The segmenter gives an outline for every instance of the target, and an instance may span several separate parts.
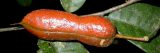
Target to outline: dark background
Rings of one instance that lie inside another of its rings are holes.
[[[51,9],[62,10],[63,12],[63,9],[60,4],[59,0],[33,0],[31,5],[26,7],[24,7],[18,4],[16,0],[5,0],[0,2],[1,7],[0,14],[1,14],[0,21],[0,28],[9,27],[11,26],[9,24],[17,23],[20,22],[27,13],[33,10],[45,8],[47,9]],[[27,31],[25,30],[19,30],[19,31],[1,32],[0,33],[1,44],[0,46],[2,50],[1,52],[4,51],[3,53],[10,53],[8,52],[17,53],[36,53],[37,48],[38,50],[37,43],[37,37],[34,36]],[[116,44],[114,43],[108,47],[103,48],[99,48],[83,44],[90,52],[91,53],[103,53],[120,52],[137,53],[144,53],[144,52],[132,44],[125,40],[118,39],[117,41],[116,39]],[[117,5],[124,3],[125,0],[87,0],[83,7],[78,10],[79,11],[73,12],[76,14],[81,15],[93,13],[105,10],[106,9],[110,8]],[[145,0],[138,3],[147,3],[155,6],[159,6],[160,8],[160,2],[157,0]]]

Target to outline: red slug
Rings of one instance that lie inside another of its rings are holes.
[[[21,24],[30,32],[36,36],[42,39],[49,40],[60,40],[64,41],[69,40],[77,40],[83,43],[85,43],[89,45],[97,46],[98,47],[106,47],[111,44],[113,40],[115,37],[116,32],[115,28],[109,20],[100,16],[85,16],[81,17],[74,14],[73,14],[66,12],[55,10],[44,9],[40,9],[31,12],[24,17],[24,19],[19,23]]]

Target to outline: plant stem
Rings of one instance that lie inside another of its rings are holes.
[[[128,0],[127,2],[117,6],[111,8],[100,12],[90,14],[86,15],[82,15],[82,16],[95,15],[103,16],[103,15],[114,11],[122,8],[129,5],[139,1],[141,0]],[[13,31],[17,30],[21,30],[25,28],[22,27],[10,27],[6,28],[0,28],[0,32]],[[19,25],[19,22],[18,24],[16,23],[14,24],[9,24],[12,25]]]
[[[9,27],[7,28],[0,28],[0,32],[13,31],[25,29],[22,27]]]
[[[117,10],[127,6],[136,2],[141,1],[139,0],[127,0],[129,1],[125,1],[127,2],[120,5],[113,7],[103,11],[99,12],[86,15],[82,15],[84,16],[93,15],[98,15],[102,16],[109,13]]]
[[[136,37],[128,36],[120,34],[116,34],[115,36],[116,38],[125,39],[131,40],[144,41],[149,41],[149,37],[148,36],[140,37]]]

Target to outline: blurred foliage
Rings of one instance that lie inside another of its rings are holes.
[[[69,12],[73,12],[79,9],[80,7],[81,9],[81,7],[85,2],[87,0],[60,0],[61,4],[65,11]]]
[[[18,3],[19,4],[22,6],[27,7],[25,6],[30,6],[32,4],[32,0],[16,0]]]
[[[83,45],[77,42],[56,42],[58,41],[54,42],[49,41],[41,40],[39,38],[38,45],[40,49],[36,52],[39,53],[89,53],[83,46]]]

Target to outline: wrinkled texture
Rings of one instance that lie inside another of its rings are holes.
[[[37,10],[33,11],[25,16],[21,23],[26,29],[40,38],[50,40],[78,40],[87,44],[97,46],[108,46],[112,41],[116,32],[115,33],[115,29],[111,22],[109,20],[99,16],[88,16],[80,17],[76,15],[69,13],[55,10],[43,9],[39,9],[41,10]]]

